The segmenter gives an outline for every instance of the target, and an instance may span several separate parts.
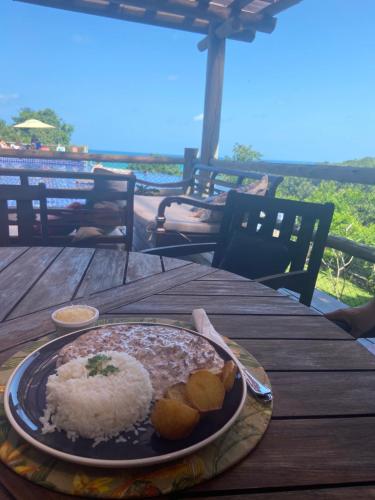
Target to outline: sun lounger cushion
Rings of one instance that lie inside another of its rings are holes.
[[[165,212],[166,220],[164,227],[167,231],[175,231],[183,233],[219,233],[220,223],[215,223],[203,222],[198,218],[193,215],[195,215],[191,210],[191,205],[182,205],[172,204],[171,207],[166,208]],[[155,228],[155,218],[157,214],[158,208],[161,202],[165,198],[162,196],[145,196],[137,195],[134,199],[134,211],[135,225],[140,225],[150,231]]]
[[[240,186],[235,191],[240,192],[254,195],[265,196],[267,192],[269,185],[269,180],[267,174],[258,181],[248,184]],[[199,218],[203,222],[220,222],[222,217],[222,213],[217,211],[206,209],[199,209],[194,211],[194,217]],[[229,192],[223,192],[218,195],[205,200],[205,201],[214,205],[225,205],[228,193]]]

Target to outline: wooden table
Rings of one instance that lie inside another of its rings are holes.
[[[266,434],[256,450],[239,464],[220,476],[179,495],[186,497],[230,498],[263,500],[286,499],[360,499],[375,498],[375,358],[348,335],[310,309],[261,285],[222,271],[186,262],[133,253],[127,254],[113,250],[61,248],[0,248],[0,363],[19,349],[20,345],[54,331],[49,315],[56,305],[72,301],[85,301],[99,308],[102,314],[129,317],[165,317],[189,320],[192,308],[204,306],[218,331],[235,339],[253,353],[268,371],[275,395],[273,418]],[[51,492],[20,478],[0,463],[0,498],[23,500],[41,498],[49,500],[68,497]]]

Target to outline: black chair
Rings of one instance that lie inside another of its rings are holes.
[[[134,213],[133,215],[135,176],[118,174],[69,172],[55,171],[43,171],[20,169],[1,169],[1,175],[20,177],[21,185],[0,185],[0,245],[23,244],[30,246],[41,245],[58,246],[126,248],[128,252],[132,250],[133,227]],[[67,187],[55,187],[54,179],[68,179]],[[46,179],[46,184],[30,184],[41,177]],[[39,200],[40,209],[36,205],[32,200]],[[57,206],[61,204],[64,208],[55,208],[54,201]],[[9,207],[8,200],[12,201]]]
[[[34,246],[39,244],[43,245],[47,243],[47,213],[46,190],[45,184],[41,183],[39,185],[33,186],[0,186],[0,246],[8,246],[14,244],[19,245]],[[38,232],[35,231],[35,223],[38,218]],[[10,203],[15,201],[15,207]],[[39,206],[35,206],[36,201]]]
[[[146,253],[175,257],[180,257],[193,254],[214,251],[212,266],[232,272],[260,282],[275,289],[287,288],[300,294],[300,302],[306,305],[310,305],[334,211],[334,205],[330,203],[320,204],[256,196],[231,191],[228,196],[221,225],[218,243],[195,244],[156,248],[144,251]]]

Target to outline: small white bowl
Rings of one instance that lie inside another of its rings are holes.
[[[89,326],[95,322],[99,318],[99,313],[98,309],[90,306],[84,305],[74,305],[70,306],[63,307],[58,309],[52,313],[51,317],[54,323],[58,326],[65,328],[77,328],[77,329]],[[88,310],[92,312],[92,318],[75,321],[68,321],[56,318],[62,311],[76,310],[78,309],[83,309]]]

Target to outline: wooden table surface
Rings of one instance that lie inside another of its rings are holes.
[[[362,499],[375,498],[375,358],[348,335],[312,310],[268,288],[226,272],[182,261],[110,250],[63,248],[0,248],[0,362],[4,361],[23,344],[53,331],[50,313],[57,305],[72,301],[88,303],[97,307],[106,316],[178,318],[189,321],[192,308],[204,306],[217,330],[241,343],[261,362],[269,374],[274,392],[274,411],[270,426],[257,448],[239,464],[218,477],[182,493],[177,497],[194,498],[203,496],[212,500],[217,497],[262,500],[285,499]],[[36,499],[56,500],[70,497],[54,493],[20,478],[0,463],[0,498],[25,500]]]

